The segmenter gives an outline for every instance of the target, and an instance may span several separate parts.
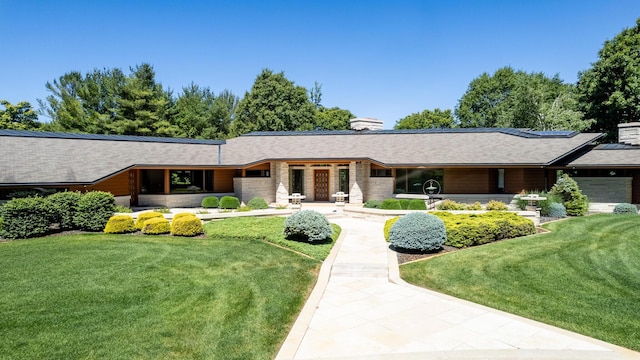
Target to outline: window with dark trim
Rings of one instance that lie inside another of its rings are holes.
[[[370,177],[390,177],[392,176],[392,172],[391,169],[377,168],[372,168],[370,172]]]
[[[270,177],[270,170],[246,170],[245,173],[245,177]]]

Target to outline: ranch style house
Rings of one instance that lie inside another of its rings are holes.
[[[568,131],[536,131],[525,129],[501,128],[428,129],[416,130],[381,130],[382,122],[374,119],[353,119],[351,130],[294,132],[254,132],[227,140],[212,140],[0,130],[0,200],[6,200],[14,191],[33,189],[101,190],[113,193],[119,204],[136,206],[197,207],[205,196],[235,195],[245,202],[258,195],[270,203],[287,204],[292,193],[306,195],[306,201],[323,202],[335,201],[331,195],[341,191],[348,194],[348,203],[360,204],[370,199],[385,199],[400,194],[434,194],[460,201],[487,201],[493,199],[509,202],[521,190],[548,190],[555,183],[559,171],[571,174],[591,202],[617,202],[640,203],[640,122],[619,124],[619,142],[615,144],[597,144],[603,134]]]

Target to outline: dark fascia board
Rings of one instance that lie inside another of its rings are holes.
[[[51,132],[44,132],[21,130],[0,130],[0,136],[22,137],[39,138],[67,139],[76,140],[90,140],[113,141],[148,142],[168,143],[187,144],[218,145],[226,144],[226,140],[211,140],[201,139],[179,138],[145,136],[123,135],[89,134],[75,133]]]
[[[328,135],[344,135],[348,136],[367,135],[402,134],[431,134],[454,133],[500,133],[527,138],[570,138],[575,136],[580,133],[573,131],[538,131],[529,129],[511,128],[430,128],[428,129],[412,129],[390,130],[386,129],[380,130],[322,130],[300,131],[261,131],[253,132],[241,135],[242,137],[263,136],[305,136]]]

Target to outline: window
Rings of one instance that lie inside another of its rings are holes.
[[[164,194],[164,170],[141,170],[141,186],[140,190],[141,194]]]
[[[338,191],[340,191],[346,194],[349,193],[349,169],[339,169],[338,172],[339,180],[339,184]]]
[[[370,177],[390,177],[392,176],[392,172],[391,169],[377,168],[372,168],[370,172]]]
[[[245,177],[270,177],[270,171],[268,170],[246,170],[245,173]]]
[[[297,193],[304,194],[304,169],[290,169],[289,178],[289,188],[291,193]]]
[[[172,170],[170,173],[170,193],[174,194],[189,193],[199,193],[213,190],[213,170]]]
[[[437,181],[440,185],[440,193],[444,192],[443,183],[443,169],[429,169],[407,168],[400,168],[395,170],[395,193],[423,194],[424,192],[423,186],[426,181],[432,179]]]

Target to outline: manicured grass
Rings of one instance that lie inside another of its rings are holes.
[[[283,233],[285,217],[238,217],[229,219],[208,222],[204,227],[206,232],[210,237],[247,238],[267,241],[293,250],[302,253],[319,260],[323,260],[327,257],[340,233],[341,229],[338,225],[332,224],[334,232],[331,242],[319,243],[309,243],[284,239]]]
[[[468,249],[419,262],[401,266],[401,276],[409,282],[458,297],[557,326],[636,350],[640,350],[640,304],[640,216],[604,214],[570,219],[545,225],[552,233],[536,235]]]
[[[217,236],[201,239],[155,236],[87,234],[62,236],[0,243],[0,358],[7,359],[273,359],[315,282],[320,262],[251,238],[237,238]],[[239,230],[257,235],[261,231],[248,225]]]

